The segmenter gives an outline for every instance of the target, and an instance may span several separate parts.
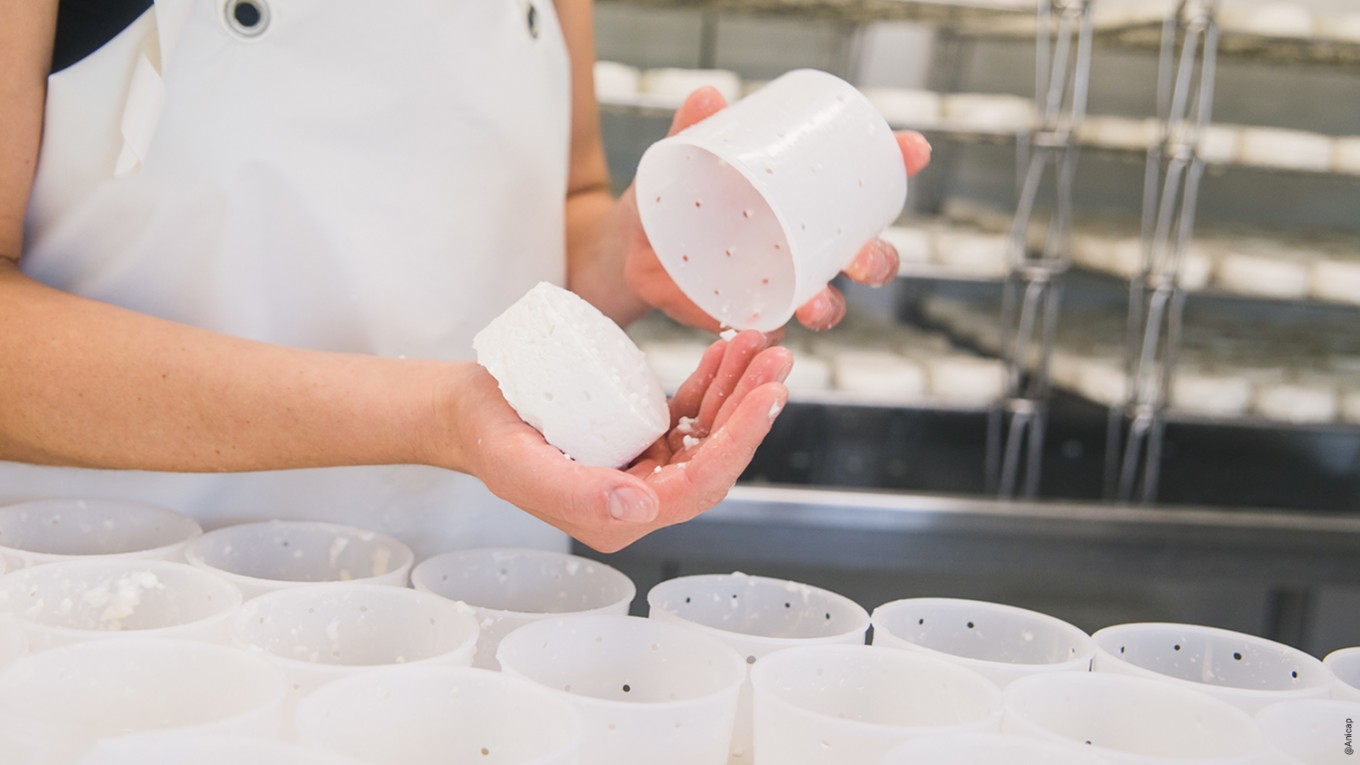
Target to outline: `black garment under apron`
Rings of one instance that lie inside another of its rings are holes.
[[[58,72],[80,61],[114,38],[153,5],[153,0],[60,0],[52,61],[52,72]]]

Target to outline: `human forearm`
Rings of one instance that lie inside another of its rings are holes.
[[[629,227],[618,224],[620,202],[614,200],[600,129],[600,117],[594,89],[593,69],[595,60],[593,9],[592,0],[554,0],[571,63],[572,110],[568,192],[565,200],[567,259],[567,286],[621,325],[626,325],[646,313],[650,307],[630,289],[624,273],[626,243],[622,235]]]
[[[572,195],[567,202],[568,287],[594,305],[620,325],[625,326],[645,314],[651,308],[630,287],[625,276],[625,257],[628,245],[624,238],[632,228],[619,222],[618,218],[627,212],[620,207],[629,203],[627,199],[616,201],[605,188]]]
[[[239,339],[150,317],[53,290],[24,276],[8,261],[0,260],[0,459],[92,467],[204,472],[262,470],[338,465],[443,462],[458,468],[455,445],[440,432],[436,409],[442,393],[467,365],[395,360],[292,349]]]

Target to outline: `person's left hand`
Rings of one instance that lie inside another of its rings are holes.
[[[465,445],[456,467],[479,477],[493,493],[599,551],[614,552],[656,529],[689,520],[721,501],[746,467],[789,396],[783,382],[793,365],[792,353],[783,347],[767,347],[768,339],[759,332],[746,331],[711,344],[697,368],[670,401],[671,429],[628,465],[618,470],[587,466],[568,459],[531,426],[525,423],[503,398],[495,380],[480,366],[472,365],[457,383],[457,394],[447,399],[459,412],[448,420],[459,423],[456,441]]]
[[[616,206],[617,223],[625,228],[626,246],[625,275],[629,286],[641,299],[683,324],[716,332],[722,329],[717,321],[687,298],[666,272],[649,243],[638,216],[634,186],[630,185]],[[853,281],[872,286],[881,286],[892,281],[898,273],[899,257],[892,245],[879,238],[866,244],[843,273]],[[845,315],[845,300],[839,290],[829,285],[797,310],[796,317],[800,323],[813,330],[824,330],[835,326]],[[668,135],[673,135],[725,108],[727,102],[716,89],[707,86],[692,93],[676,113]],[[908,176],[914,176],[928,165],[931,154],[930,145],[921,134],[913,131],[899,131],[896,135]]]

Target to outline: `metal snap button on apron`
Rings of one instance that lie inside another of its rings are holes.
[[[228,27],[237,34],[244,37],[257,37],[267,29],[270,19],[269,8],[265,0],[226,0],[224,17]]]
[[[539,14],[535,5],[531,2],[527,3],[526,18],[527,27],[531,37],[537,39],[539,35]]]

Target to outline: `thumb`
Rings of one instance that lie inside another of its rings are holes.
[[[726,100],[718,90],[710,86],[706,86],[693,91],[675,113],[668,135],[673,135],[711,116],[726,106]]]
[[[575,535],[585,530],[601,528],[611,523],[642,524],[652,522],[659,510],[659,501],[655,492],[640,478],[618,470],[587,466],[566,458],[561,452],[547,444],[536,432],[526,434],[508,449],[487,450],[486,461],[476,472],[493,493],[538,517]]]

